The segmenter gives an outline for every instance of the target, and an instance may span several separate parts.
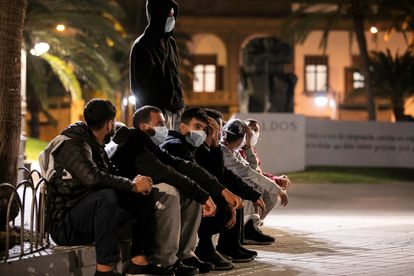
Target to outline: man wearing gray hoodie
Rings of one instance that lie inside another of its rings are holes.
[[[240,154],[239,150],[245,147],[245,154],[253,154],[251,148],[246,148],[246,133],[248,126],[242,121],[238,119],[233,119],[226,123],[223,129],[221,144],[224,156],[225,167],[261,192],[266,206],[266,212],[259,214],[256,210],[255,206],[247,201],[244,208],[245,217],[244,238],[244,244],[269,244],[274,242],[274,238],[262,233],[259,228],[261,222],[276,205],[280,198],[280,204],[285,207],[288,202],[288,198],[286,192],[277,184],[274,181],[258,172],[255,167],[250,164]]]

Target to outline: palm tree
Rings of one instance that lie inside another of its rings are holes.
[[[114,91],[119,91],[123,98],[129,96],[129,47],[146,26],[145,0],[122,0],[112,1],[92,0],[88,1],[78,0],[67,1],[61,0],[56,0],[52,2],[44,0],[29,0],[29,5],[27,11],[27,23],[25,27],[25,40],[26,48],[30,50],[37,42],[47,42],[50,46],[49,52],[40,56],[44,63],[37,57],[28,55],[28,108],[32,116],[32,120],[30,124],[32,137],[38,135],[39,124],[38,115],[40,111],[47,117],[50,123],[54,123],[54,119],[48,111],[49,102],[48,81],[51,77],[51,72],[58,77],[65,89],[74,100],[81,98],[87,100],[95,96],[94,92],[99,91],[101,95],[109,99],[114,100]],[[181,56],[181,66],[180,70],[185,87],[192,84],[192,68],[187,45],[188,37],[181,35],[176,35],[177,41]],[[65,32],[59,32],[54,29],[58,24],[63,24],[67,27]]]
[[[48,89],[48,81],[55,75],[69,95],[71,99],[75,101],[83,98],[87,100],[93,97],[95,91],[99,91],[100,95],[112,100],[114,99],[114,91],[121,78],[121,73],[119,65],[115,60],[115,56],[125,56],[123,53],[127,47],[125,39],[126,35],[118,19],[124,16],[121,8],[115,2],[94,0],[87,1],[77,0],[67,1],[57,0],[53,1],[39,0],[29,0],[27,11],[27,16],[24,33],[24,40],[26,49],[30,49],[40,42],[46,42],[51,47],[48,52],[39,56],[28,55],[28,108],[32,115],[31,128],[31,134],[38,135],[38,114],[42,111],[49,119],[49,123],[55,121],[48,111],[48,100],[50,93]],[[55,29],[58,24],[63,24],[66,28],[64,32],[60,32]],[[126,57],[120,62],[127,62]]]
[[[414,2],[405,0],[382,0],[380,5],[378,7],[378,14],[380,14],[382,18],[387,19],[392,23],[387,26],[387,31],[384,38],[385,40],[389,39],[391,33],[395,31],[402,33],[408,45],[410,50],[414,50],[414,22],[412,19],[414,15]],[[411,41],[408,37],[408,33],[411,33]]]
[[[0,177],[0,183],[8,183],[15,185],[17,181],[17,164],[19,149],[21,118],[21,105],[20,82],[21,68],[20,63],[24,21],[27,2],[24,0],[2,0],[0,3],[0,97]],[[7,200],[10,194],[8,191],[1,190],[0,193],[0,228],[4,228],[6,224],[6,218]],[[18,209],[14,209],[12,217],[17,216]]]
[[[408,51],[401,55],[397,53],[394,58],[389,49],[385,52],[373,52],[372,59],[372,64],[373,68],[372,75],[372,80],[374,91],[380,97],[388,98],[391,102],[396,121],[399,121],[414,120],[409,116],[404,115],[404,104],[406,99],[414,94],[414,55],[412,52]]]

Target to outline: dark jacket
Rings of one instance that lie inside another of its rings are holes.
[[[255,201],[259,199],[261,195],[255,188],[246,183],[239,177],[225,167],[223,153],[220,147],[209,147],[205,144],[204,144],[197,148],[194,147],[188,143],[183,135],[175,131],[170,131],[166,142],[161,146],[166,149],[171,153],[190,161],[195,162],[204,168],[219,179],[220,182],[225,184],[228,189],[235,194],[246,200]]]
[[[89,194],[95,190],[105,188],[111,188],[121,191],[131,191],[133,184],[129,179],[115,175],[117,172],[115,168],[111,163],[102,145],[97,142],[91,130],[81,121],[70,126],[61,133],[60,137],[64,137],[63,142],[51,153],[53,157],[46,155],[51,152],[51,148],[54,144],[52,140],[44,152],[47,160],[54,169],[48,185],[48,190],[47,213],[49,222],[58,221],[74,206]],[[51,163],[52,157],[54,161]]]
[[[182,95],[182,86],[179,75],[179,56],[176,42],[172,36],[173,32],[167,33],[164,32],[165,25],[170,9],[174,8],[174,17],[177,18],[178,10],[178,4],[172,0],[147,0],[147,12],[148,24],[143,34],[137,38],[132,47],[130,55],[130,87],[132,92],[136,99],[136,104],[137,108],[145,105],[153,105],[165,111],[166,110],[176,113],[184,107],[184,103]]]
[[[187,197],[195,200],[200,203],[205,203],[208,198],[209,194],[221,194],[223,187],[218,185],[208,185],[211,183],[218,182],[215,178],[202,168],[183,159],[173,156],[153,143],[149,136],[140,130],[123,128],[115,134],[114,141],[119,144],[111,159],[120,169],[121,174],[131,178],[138,174],[146,175],[152,177],[154,183],[158,183],[165,182],[175,187]]]

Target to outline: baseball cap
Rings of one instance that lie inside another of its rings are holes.
[[[223,128],[223,132],[225,132],[238,137],[242,137],[246,134],[246,130],[245,129],[247,125],[241,120],[239,119],[231,119],[225,124]]]

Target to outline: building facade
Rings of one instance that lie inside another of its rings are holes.
[[[200,106],[216,108],[228,116],[237,112],[246,112],[243,102],[244,93],[241,87],[242,78],[240,68],[243,68],[243,50],[251,41],[261,38],[275,38],[283,41],[281,30],[283,23],[294,7],[291,1],[248,0],[212,1],[181,0],[176,30],[191,36],[192,40],[189,44],[189,48],[194,58],[194,71],[195,79],[192,91],[186,92],[186,105],[191,106]],[[295,113],[312,117],[348,120],[367,120],[366,101],[363,90],[364,78],[358,69],[360,62],[356,39],[351,37],[346,28],[332,30],[325,52],[319,47],[322,31],[318,30],[312,31],[303,44],[291,45],[294,54],[291,62],[283,64],[283,70],[285,74],[293,73],[297,78],[293,100],[293,109]],[[384,34],[381,30],[374,34],[370,32],[371,25],[367,24],[366,36],[369,50],[384,51],[389,48],[393,53],[406,51],[407,45],[402,35],[395,32],[384,41]],[[393,121],[391,105],[387,100],[376,99],[377,119],[381,121]],[[408,100],[406,110],[414,116],[414,101]]]

